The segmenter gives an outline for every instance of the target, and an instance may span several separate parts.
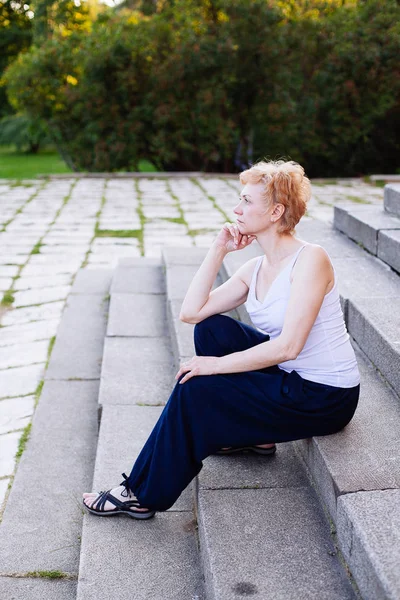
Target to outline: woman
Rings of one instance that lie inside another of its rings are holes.
[[[181,365],[176,377],[177,382],[159,419],[129,474],[118,487],[97,493],[83,493],[85,507],[94,514],[105,516],[122,513],[134,518],[147,519],[171,507],[188,484],[201,470],[203,461],[208,455],[230,453],[248,449],[264,454],[274,454],[276,443],[330,434],[341,430],[353,417],[359,398],[360,378],[356,359],[343,318],[334,268],[327,253],[321,246],[305,242],[294,235],[296,225],[304,214],[311,192],[310,183],[299,163],[279,161],[258,162],[240,174],[240,182],[244,185],[236,208],[237,224],[226,223],[218,235],[189,287],[181,309],[180,320],[195,324],[194,337],[196,355]],[[226,253],[241,250],[256,239],[264,254],[248,261],[224,284],[210,292]],[[223,314],[244,303],[255,327],[249,326]]]

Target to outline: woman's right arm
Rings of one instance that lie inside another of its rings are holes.
[[[179,317],[182,322],[195,323],[203,320],[210,315],[229,311],[243,303],[247,296],[248,288],[241,276],[246,269],[248,264],[242,265],[230,279],[210,293],[211,289],[225,257],[229,251],[242,249],[254,241],[255,236],[241,236],[234,225],[225,224],[223,229],[210,248],[203,262],[194,277],[183,301]],[[234,241],[238,242],[236,247]]]

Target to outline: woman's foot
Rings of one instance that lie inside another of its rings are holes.
[[[274,443],[270,444],[257,445],[254,447],[261,448],[272,448],[276,445]],[[232,448],[230,447],[226,447],[228,448],[222,448],[222,450],[227,450]]]
[[[123,472],[124,481],[118,486],[109,490],[96,493],[83,493],[83,502],[90,512],[95,514],[104,516],[113,514],[124,513],[136,518],[149,518],[155,515],[155,511],[149,509],[141,506],[137,498],[130,489],[127,482],[129,478]]]
[[[125,491],[126,488],[122,485],[114,488],[109,491],[111,495],[122,502],[129,500],[133,500],[136,498],[131,492],[129,496],[126,496]],[[103,492],[95,493],[94,491],[89,493],[83,493],[84,502],[86,506],[96,509],[99,500]],[[107,500],[102,508],[103,511],[115,510],[115,504],[113,504]],[[135,510],[142,512],[144,512],[149,509],[141,507],[136,507]]]
[[[223,455],[228,455],[245,451],[250,451],[257,454],[262,455],[273,455],[276,451],[276,443],[270,444],[254,445],[244,446],[240,446],[228,447],[222,448],[216,452],[216,454]]]

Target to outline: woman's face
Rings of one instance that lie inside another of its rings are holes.
[[[240,233],[253,234],[263,231],[267,228],[272,225],[270,217],[271,209],[267,209],[265,200],[261,196],[265,186],[262,183],[254,184],[247,183],[243,188],[239,196],[240,201],[233,210],[237,218],[237,222]]]

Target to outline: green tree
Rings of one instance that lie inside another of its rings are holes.
[[[12,0],[0,0],[0,78],[6,68],[16,57],[20,52],[29,48],[32,38],[32,15],[29,5],[22,3],[20,4]],[[0,86],[0,118],[8,114],[12,114],[12,108],[8,101],[5,88]]]

